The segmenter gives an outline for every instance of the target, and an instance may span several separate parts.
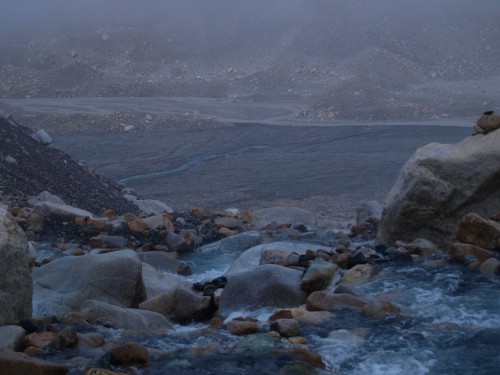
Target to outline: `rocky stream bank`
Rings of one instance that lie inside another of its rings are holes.
[[[493,301],[500,271],[499,154],[496,147],[500,131],[469,137],[457,145],[430,145],[418,150],[402,171],[384,206],[374,201],[360,204],[355,225],[338,229],[326,221],[318,223],[312,213],[296,208],[272,208],[249,212],[234,209],[212,212],[199,208],[177,213],[164,203],[121,193],[130,210],[104,204],[97,209],[67,203],[67,199],[46,191],[24,196],[8,193],[4,182],[0,218],[0,290],[2,303],[0,311],[0,374],[156,374],[174,372],[178,374],[221,373],[303,374],[360,373],[349,360],[339,361],[340,353],[361,351],[394,331],[404,347],[408,341],[425,347],[457,334],[469,344],[469,353],[486,345],[494,351],[481,363],[474,362],[476,374],[487,374],[498,366],[498,324],[483,322],[463,326],[441,317],[432,320],[418,311],[429,311],[425,300],[412,301],[411,287],[401,291],[397,283],[417,272],[434,281],[426,286],[432,289],[439,280],[448,279],[457,298],[471,279],[491,290]],[[445,361],[418,349],[419,354],[412,354],[399,369],[431,369],[430,374],[443,370]],[[20,166],[19,157],[14,164],[3,154],[2,169]],[[459,364],[447,373],[458,373]],[[397,350],[385,348],[384,356]],[[462,366],[470,365],[464,357]]]

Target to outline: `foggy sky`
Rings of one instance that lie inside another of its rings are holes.
[[[500,1],[495,0],[310,0],[0,0],[1,9],[0,18],[0,30],[2,39],[25,34],[39,36],[51,31],[75,30],[132,25],[142,25],[161,24],[170,29],[176,27],[201,30],[209,32],[216,27],[233,31],[251,25],[258,27],[264,23],[266,27],[275,23],[287,22],[294,23],[311,17],[330,18],[335,22],[336,16],[344,14],[350,23],[359,23],[359,27],[363,28],[363,23],[367,18],[373,21],[383,22],[388,17],[405,19],[415,17],[424,25],[428,19],[440,19],[443,25],[473,26],[474,21],[488,24],[491,17],[491,26],[499,28]]]

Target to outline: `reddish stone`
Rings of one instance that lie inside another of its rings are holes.
[[[130,342],[125,344],[118,346],[114,348],[110,351],[111,357],[111,362],[116,365],[122,365],[127,366],[137,364],[146,364],[148,361],[148,353],[146,348],[142,345],[134,342]]]

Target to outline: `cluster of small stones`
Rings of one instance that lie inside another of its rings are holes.
[[[37,212],[31,207],[10,207],[6,209],[12,214],[33,245],[50,242],[53,250],[58,250],[65,253],[56,257],[70,255],[80,256],[92,252],[102,253],[125,248],[133,249],[140,253],[152,251],[159,251],[167,253],[175,258],[205,244],[213,242],[251,229],[248,213],[241,215],[238,211],[210,212],[200,208],[193,208],[190,212],[168,213],[146,217],[131,213],[118,216],[114,210],[106,210],[98,217],[78,217],[71,221],[63,221],[51,219]],[[33,259],[34,265],[39,266],[52,260],[48,259],[39,260]]]

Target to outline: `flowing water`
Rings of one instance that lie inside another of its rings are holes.
[[[442,375],[495,375],[500,367],[500,281],[498,277],[485,277],[460,265],[424,262],[407,264],[386,264],[368,282],[355,286],[358,290],[371,296],[381,296],[398,304],[402,311],[401,317],[383,322],[367,318],[358,313],[345,309],[333,310],[334,318],[317,325],[301,324],[300,333],[308,342],[308,348],[322,357],[326,368],[318,369],[293,359],[282,350],[292,345],[286,340],[268,336],[269,326],[267,320],[275,309],[265,308],[255,311],[235,311],[225,321],[239,316],[252,317],[260,321],[262,333],[238,337],[223,329],[211,327],[209,322],[174,326],[174,332],[167,335],[136,338],[121,330],[101,327],[94,328],[109,339],[139,341],[150,350],[150,364],[144,368],[122,369],[137,374],[159,375],[164,374],[189,375],[277,374],[394,375],[406,374],[419,375],[429,374]],[[220,250],[213,251],[214,246],[208,245],[208,250],[201,248],[186,259],[195,272],[187,280],[196,281],[213,278],[222,275],[239,254]],[[81,374],[81,369],[71,368],[70,374]],[[41,250],[39,256],[49,256],[50,250]],[[323,237],[315,243],[325,243]],[[66,352],[65,358],[72,357]]]
[[[149,338],[142,342],[149,348],[169,352],[153,358],[145,373],[150,374],[278,374],[341,374],[345,375],[372,374],[461,374],[489,375],[497,374],[500,366],[500,280],[495,277],[488,278],[458,265],[447,265],[435,266],[423,264],[388,264],[368,282],[356,287],[361,291],[372,296],[383,296],[399,305],[403,313],[401,318],[385,322],[372,320],[350,310],[341,309],[334,311],[335,318],[319,325],[301,325],[301,335],[307,339],[309,348],[322,356],[326,369],[316,369],[295,363],[287,356],[279,353],[279,349],[290,345],[286,340],[280,340],[261,334],[238,337],[221,330],[210,329],[208,325],[199,323],[185,326],[177,325],[175,334]],[[192,281],[220,276],[238,254],[205,251],[198,251],[188,259],[196,273],[188,278]],[[264,323],[274,310],[264,309],[257,311],[240,311],[231,315],[228,319],[238,316],[251,316]],[[270,328],[263,323],[263,331]]]

